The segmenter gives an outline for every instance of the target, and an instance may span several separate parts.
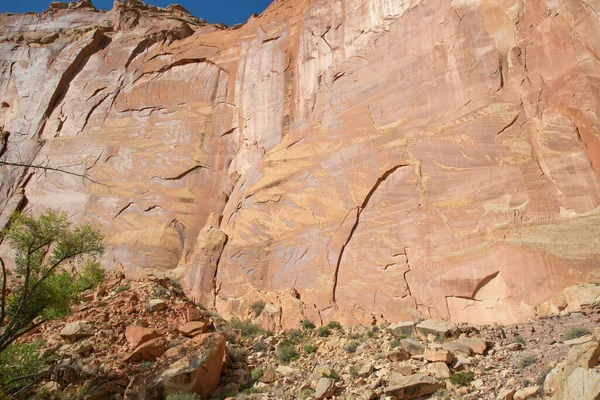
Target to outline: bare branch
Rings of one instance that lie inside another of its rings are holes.
[[[22,167],[37,169],[48,171],[52,171],[66,174],[74,176],[80,177],[94,183],[106,186],[108,186],[97,181],[86,174],[75,173],[75,172],[65,170],[60,167],[56,168],[48,165],[36,165],[24,163],[9,162],[0,160],[0,165],[5,165],[9,166]]]

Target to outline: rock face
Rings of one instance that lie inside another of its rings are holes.
[[[0,178],[0,220],[4,224],[15,209],[39,212],[48,207],[65,208],[74,221],[88,220],[102,225],[108,239],[104,264],[133,276],[156,270],[180,279],[193,297],[227,317],[245,317],[252,302],[263,298],[274,310],[265,321],[278,328],[296,327],[299,320],[371,324],[375,319],[393,322],[432,318],[479,324],[523,322],[534,315],[536,307],[571,285],[598,280],[600,203],[600,131],[598,87],[600,43],[599,5],[593,1],[507,0],[361,1],[276,0],[262,15],[233,30],[207,24],[178,7],[160,8],[129,0],[104,13],[81,1],[66,8],[57,3],[41,15],[0,15],[0,154],[3,165]],[[25,163],[58,168],[69,173],[14,166]]]

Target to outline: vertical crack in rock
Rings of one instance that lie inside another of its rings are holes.
[[[47,120],[66,95],[73,80],[83,69],[91,57],[98,52],[107,47],[110,43],[110,39],[106,37],[101,29],[96,29],[92,35],[92,37],[88,44],[83,47],[68,67],[64,71],[43,115],[39,128],[37,130],[37,137],[41,137],[46,124]]]
[[[222,248],[218,255],[218,257],[215,263],[215,270],[214,274],[212,278],[212,309],[215,310],[216,308],[216,300],[218,293],[220,289],[217,288],[217,277],[219,269],[219,265],[223,257],[224,250],[227,245],[229,238],[227,234],[224,234],[225,236]]]
[[[408,296],[412,296],[412,294],[407,278],[407,274],[412,271],[411,270],[410,262],[409,257],[409,253],[410,251],[408,247],[404,247],[404,254],[406,259],[406,263],[407,269],[403,274],[403,278],[405,282],[408,293]],[[405,297],[407,296],[402,296]]]
[[[344,253],[347,246],[351,240],[359,224],[362,211],[365,209],[373,195],[384,181],[385,182],[394,172],[403,167],[408,167],[408,164],[399,164],[389,169],[379,177],[374,185],[367,194],[362,203],[358,208],[356,218],[351,230],[345,242],[342,246],[337,261],[333,279],[333,284],[331,302],[335,304],[336,302],[336,292],[338,281],[339,270]]]

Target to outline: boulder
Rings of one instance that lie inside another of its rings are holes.
[[[276,368],[276,372],[281,375],[284,376],[290,376],[294,374],[295,372],[296,371],[292,368],[288,366],[281,365]]]
[[[219,380],[226,349],[226,340],[225,335],[218,333],[208,333],[195,337],[192,341],[189,354],[183,358],[170,365],[166,369],[150,381],[144,391],[146,396],[144,399],[164,398],[171,394],[182,392],[195,393],[205,398],[218,387]]]
[[[186,316],[186,322],[197,321],[201,321],[203,318],[203,314],[198,308],[194,307],[188,307],[186,310],[185,318]]]
[[[530,386],[532,387],[528,387],[520,389],[516,391],[513,397],[514,400],[524,400],[533,399],[537,397],[539,390],[539,386]]]
[[[152,339],[141,344],[136,348],[133,351],[127,358],[127,361],[139,362],[140,361],[152,361],[161,356],[165,353],[166,349],[166,340],[161,337],[157,337],[159,338]]]
[[[409,352],[412,356],[421,355],[425,352],[425,348],[422,343],[417,340],[411,339],[402,339],[401,342],[402,349],[403,349]]]
[[[178,326],[178,331],[186,336],[190,337],[194,337],[204,333],[207,331],[208,327],[206,323],[199,321],[190,321],[179,327]]]
[[[374,371],[374,367],[372,363],[371,362],[367,362],[363,364],[362,364],[360,368],[358,370],[358,376],[365,378],[366,378],[372,375]]]
[[[435,362],[427,365],[427,373],[439,379],[449,379],[450,377],[450,371],[446,363],[442,362]]]
[[[393,324],[387,327],[387,331],[397,337],[407,336],[413,336],[415,333],[415,329],[416,323],[411,321],[406,322],[401,322]]]
[[[333,395],[336,389],[335,382],[333,379],[323,377],[318,380],[315,390],[314,396],[316,400],[321,400],[329,398]]]
[[[451,341],[453,342],[447,342],[442,345],[442,348],[451,352],[454,354],[460,353],[465,355],[467,356],[471,355],[472,351],[470,347],[467,345],[463,343],[455,341]]]
[[[473,353],[481,355],[485,354],[487,349],[487,345],[486,341],[480,338],[470,337],[461,337],[458,342],[465,345],[469,347]]]
[[[415,326],[417,334],[426,337],[430,334],[434,335],[438,340],[442,341],[457,336],[459,331],[456,325],[445,321],[439,320],[425,320]]]
[[[162,311],[168,308],[167,304],[164,300],[160,299],[153,299],[149,301],[149,310],[155,312]]]
[[[259,382],[267,384],[269,384],[277,381],[278,377],[276,373],[273,369],[267,369],[267,371],[266,369],[260,378],[259,377]]]
[[[61,331],[60,335],[64,340],[70,343],[73,343],[80,339],[87,337],[93,336],[94,331],[93,326],[85,321],[78,321],[67,324]]]
[[[390,361],[392,361],[396,362],[405,361],[411,359],[411,354],[407,351],[403,349],[399,349],[388,353],[386,358]]]
[[[125,332],[125,337],[128,343],[134,348],[148,341],[159,337],[160,335],[153,329],[137,326],[127,326]]]
[[[514,389],[507,389],[500,391],[497,397],[495,398],[498,400],[514,400],[514,395],[516,392],[516,390]]]
[[[418,374],[400,377],[394,382],[395,384],[384,389],[384,394],[387,396],[394,396],[399,400],[408,400],[430,395],[439,389],[443,389],[444,385],[426,376]]]
[[[424,355],[424,360],[431,362],[443,362],[449,365],[453,361],[454,355],[450,351],[442,349],[426,349]]]
[[[580,311],[582,306],[587,306],[600,302],[600,285],[590,284],[582,284],[574,286],[566,288],[563,292],[567,304],[566,311],[571,312],[576,312]]]
[[[555,399],[560,399],[569,389],[565,384],[577,368],[587,370],[598,365],[598,358],[600,355],[600,345],[596,342],[590,342],[573,346],[570,349],[565,360],[557,364],[557,366],[548,373],[544,382],[544,392],[548,394],[553,394]],[[579,380],[581,382],[587,382],[587,373],[577,372],[570,382],[575,382]]]
[[[564,341],[564,344],[569,346],[578,345],[590,342],[597,342],[597,340],[593,335],[589,334],[587,335],[573,339]]]
[[[600,399],[600,374],[596,371],[592,369],[588,369],[577,367],[571,373],[566,380],[559,383],[559,389],[555,394],[554,398],[564,400],[595,400]]]

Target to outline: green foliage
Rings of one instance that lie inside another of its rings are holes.
[[[288,338],[291,340],[296,341],[300,340],[303,336],[303,333],[299,330],[295,329],[291,329],[288,334]]]
[[[261,300],[260,300],[253,302],[250,306],[251,310],[253,311],[254,317],[258,317],[263,311],[266,305],[265,301]]]
[[[12,380],[26,376],[37,374],[45,370],[47,360],[40,356],[40,349],[43,344],[39,341],[26,344],[20,344],[14,343],[8,346],[0,355],[0,400],[9,397],[10,393],[14,393],[19,389],[33,382],[33,379],[25,379],[10,383]]]
[[[314,323],[307,319],[305,319],[300,322],[300,327],[305,330],[311,330],[316,328],[314,327],[316,327]]]
[[[358,345],[358,343],[354,341],[348,343],[344,348],[346,352],[351,353],[355,353],[357,349]]]
[[[323,373],[322,376],[326,378],[332,379],[336,381],[340,380],[340,375],[335,371],[333,371],[329,373]]]
[[[536,364],[535,363],[537,359],[535,355],[530,353],[526,353],[519,359],[518,366],[522,369],[523,369],[534,364]]]
[[[276,350],[276,354],[281,364],[287,364],[293,360],[300,358],[296,350],[293,342],[288,339],[283,339],[278,345]]]
[[[251,380],[254,382],[258,381],[263,375],[264,373],[265,372],[263,367],[257,367],[251,371]]]
[[[272,335],[272,333],[261,328],[247,321],[242,321],[235,318],[228,322],[228,330],[234,329],[242,331],[242,337],[247,338],[253,338],[262,335]]]
[[[466,386],[471,382],[472,382],[475,376],[474,372],[470,371],[466,371],[468,372],[458,372],[454,373],[451,377],[451,382],[456,385],[461,386]]]
[[[367,332],[367,337],[369,338],[373,338],[375,336],[375,332],[371,330]]]
[[[248,354],[248,353],[244,348],[238,347],[231,347],[229,348],[228,349],[228,355],[231,361],[235,363],[235,362],[239,362],[243,361],[247,358]]]
[[[130,286],[120,286],[116,288],[115,291],[117,294],[123,292],[130,290]]]
[[[299,399],[302,400],[306,400],[312,398],[313,394],[315,393],[313,389],[308,388],[303,390],[302,391],[299,396]]]
[[[563,338],[566,342],[566,340],[570,340],[582,337],[591,333],[591,331],[585,327],[577,326],[578,327],[573,327],[567,330],[563,335]]]
[[[332,330],[342,330],[342,327],[340,323],[336,321],[332,321],[327,324],[327,327]]]
[[[94,287],[105,277],[95,258],[103,253],[102,234],[95,228],[86,224],[72,229],[66,213],[50,209],[45,213],[36,218],[17,214],[12,217],[9,229],[5,229],[2,233],[15,254],[14,283],[11,289],[11,295],[5,297],[2,292],[0,306],[0,326],[4,326],[0,335],[0,352],[4,351],[13,341],[31,329],[35,319],[39,324],[43,321],[62,317],[68,313],[70,303],[84,290]],[[67,265],[73,273],[66,272]],[[6,317],[10,322],[4,325]]]
[[[331,333],[330,329],[326,326],[322,326],[317,329],[317,335],[320,337],[328,337]]]
[[[191,393],[180,392],[175,394],[171,394],[167,396],[167,400],[200,400],[199,394]]]
[[[306,344],[303,349],[306,354],[311,354],[315,353],[318,349],[318,346],[311,344]]]
[[[398,338],[394,338],[390,343],[391,348],[400,348],[402,344],[401,341],[403,339]]]
[[[355,366],[351,366],[349,369],[349,373],[351,377],[356,378],[358,377],[358,368]]]
[[[513,342],[514,343],[526,344],[524,343],[526,342],[525,340],[522,336],[518,335],[514,337]]]
[[[265,352],[269,350],[269,346],[266,342],[261,340],[252,344],[252,349],[257,352]]]

